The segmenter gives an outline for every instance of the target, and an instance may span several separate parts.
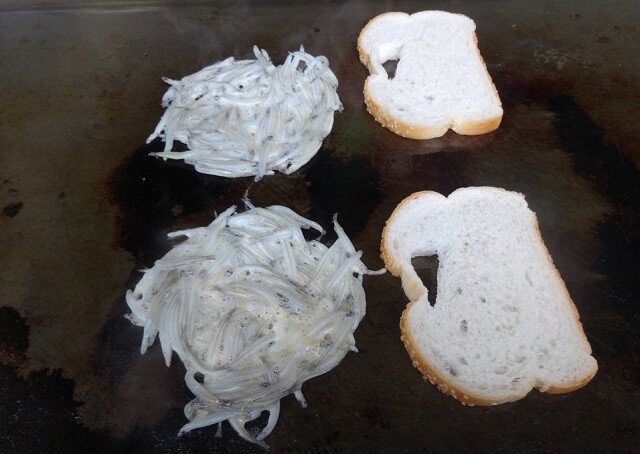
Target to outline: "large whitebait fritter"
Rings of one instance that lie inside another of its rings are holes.
[[[164,151],[153,155],[166,159],[181,159],[194,166],[198,172],[226,177],[254,176],[258,180],[276,170],[288,174],[298,169],[313,157],[332,128],[334,111],[343,109],[336,91],[338,83],[326,57],[308,55],[302,46],[299,52],[290,52],[283,65],[275,66],[266,51],[253,47],[256,60],[235,60],[231,57],[203,69],[178,81],[164,78],[171,86],[163,96],[162,103],[166,110],[147,143],[160,136],[165,142]],[[174,140],[187,144],[188,150],[183,152],[172,152]]]
[[[173,349],[184,363],[186,384],[196,397],[184,407],[189,422],[181,429],[181,433],[227,420],[244,439],[265,446],[263,440],[273,429],[279,416],[280,400],[292,392],[302,405],[307,406],[301,390],[303,383],[334,368],[349,351],[357,351],[353,334],[365,313],[365,295],[362,285],[363,274],[372,274],[360,260],[362,253],[356,250],[342,228],[333,220],[338,239],[328,248],[317,240],[306,241],[301,230],[310,228],[325,233],[319,225],[282,206],[255,208],[247,201],[247,211],[236,214],[234,206],[218,216],[209,226],[170,233],[169,238],[186,237],[146,272],[134,290],[127,292],[126,300],[132,312],[130,319],[136,325],[145,327],[140,351],[144,354],[158,334],[167,366],[171,360]],[[251,433],[244,424],[257,418],[265,410],[269,412],[268,423],[259,433]]]

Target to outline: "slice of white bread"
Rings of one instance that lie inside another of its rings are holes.
[[[386,13],[373,18],[361,31],[358,41],[358,49],[361,61],[366,65],[371,75],[365,80],[364,97],[368,110],[379,123],[401,136],[414,139],[426,139],[443,136],[449,128],[460,134],[471,135],[483,134],[495,130],[500,124],[503,112],[498,94],[478,49],[474,22],[464,15],[438,11],[423,11],[410,15],[399,12]],[[389,60],[398,60],[395,76],[391,80],[382,64]]]
[[[491,187],[473,187],[455,190],[449,197],[429,191],[412,194],[398,205],[384,227],[381,245],[382,256],[387,268],[393,275],[401,277],[404,291],[411,302],[404,311],[400,323],[402,339],[414,364],[428,380],[464,404],[489,405],[522,399],[532,388],[551,393],[571,392],[587,384],[597,372],[597,365],[579,319],[579,314],[541,238],[536,217],[521,194]],[[411,258],[430,255],[438,255],[437,290],[435,305],[431,306],[427,297],[428,292],[412,265]]]

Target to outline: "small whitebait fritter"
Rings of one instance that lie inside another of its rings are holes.
[[[315,155],[332,128],[334,111],[343,109],[337,94],[338,82],[325,56],[314,57],[305,52],[303,46],[298,52],[290,52],[283,65],[274,66],[266,51],[254,46],[255,60],[235,60],[231,57],[203,69],[178,81],[165,78],[170,87],[163,96],[162,104],[166,109],[154,132],[148,137],[147,144],[159,136],[165,141],[164,151],[153,155],[166,159],[182,159],[201,173],[229,177],[255,176],[256,181],[277,171],[289,174],[297,170]],[[173,143],[177,140],[187,145],[188,151],[173,153]]]
[[[369,271],[360,259],[362,253],[357,251],[334,218],[334,228],[339,238],[328,248],[317,240],[306,241],[301,229],[312,229],[325,233],[319,225],[282,206],[255,208],[247,200],[247,211],[237,214],[233,206],[221,214],[207,227],[173,232],[168,237],[186,237],[146,272],[134,290],[127,292],[126,300],[132,312],[130,318],[133,324],[144,327],[141,352],[145,353],[158,334],[167,367],[175,350],[186,367],[185,382],[196,397],[184,407],[189,422],[181,429],[181,433],[227,420],[243,439],[266,446],[263,440],[271,433],[278,419],[280,399],[292,393],[304,407],[306,403],[301,391],[303,382],[333,369],[350,350],[356,352],[354,332],[365,313],[365,295],[362,285],[363,274],[382,273]],[[270,413],[267,425],[258,433],[250,433],[244,423],[258,418],[264,410]]]

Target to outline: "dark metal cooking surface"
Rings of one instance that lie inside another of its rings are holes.
[[[336,369],[304,385],[309,407],[302,410],[293,397],[284,398],[280,421],[268,441],[274,452],[557,451],[638,451],[640,432],[640,156],[636,127],[640,122],[640,8],[634,0],[601,2],[337,2],[193,5],[170,8],[153,3],[97,4],[84,8],[51,4],[37,10],[7,5],[0,15],[0,264],[2,296],[0,311],[0,452],[157,451],[175,452],[260,451],[236,437],[227,425],[220,440],[212,427],[175,438],[185,420],[181,409],[190,396],[182,380],[183,368],[178,360],[167,370],[157,343],[144,357],[138,353],[142,331],[125,320],[124,292],[140,278],[137,269],[150,264],[170,247],[164,236],[170,230],[202,224],[239,199],[248,187],[254,204],[285,204],[327,226],[335,211],[369,267],[379,267],[378,246],[382,225],[398,201],[416,190],[431,189],[447,194],[461,186],[492,185],[522,192],[538,215],[543,237],[577,305],[601,370],[587,387],[572,394],[556,396],[534,392],[519,402],[493,407],[465,408],[423,380],[410,362],[399,339],[398,319],[406,302],[398,280],[389,275],[365,278],[369,312],[356,333],[360,354],[349,354]],[[178,78],[229,55],[248,57],[254,42],[267,49],[276,63],[302,43],[311,54],[326,54],[340,81],[339,93],[345,107],[319,154],[295,175],[233,180],[205,177],[180,164],[165,163],[146,157],[150,148],[140,148],[161,114],[162,76]],[[408,141],[377,125],[364,110],[361,89],[367,73],[356,57],[355,41],[360,28],[375,14],[389,10],[415,11],[428,8],[462,12],[476,20],[481,51],[500,93],[506,115],[497,132],[476,138],[449,134],[433,141]]]

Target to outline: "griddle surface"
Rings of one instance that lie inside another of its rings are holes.
[[[399,280],[389,275],[365,278],[368,312],[356,334],[360,354],[349,354],[335,370],[304,384],[309,407],[302,410],[292,396],[284,399],[279,423],[267,441],[274,452],[421,452],[425,451],[532,452],[637,452],[640,441],[640,151],[637,133],[640,122],[640,7],[636,1],[506,2],[432,2],[427,7],[464,13],[476,20],[480,48],[504,104],[504,121],[497,132],[475,138],[448,134],[432,141],[411,141],[397,137],[374,122],[363,106],[362,88],[367,72],[357,58],[356,37],[368,19],[388,9],[412,12],[427,8],[423,2],[282,2],[168,6],[148,2],[95,4],[89,7],[46,2],[36,10],[5,4],[0,12],[0,272],[3,299],[0,303],[0,452],[122,452],[262,452],[224,427],[224,439],[216,439],[214,427],[175,437],[185,419],[181,408],[191,397],[184,384],[179,360],[166,369],[158,342],[143,357],[138,353],[142,332],[125,320],[124,292],[140,279],[138,269],[150,265],[170,247],[164,235],[172,230],[208,223],[215,213],[240,202],[247,187],[255,205],[284,204],[328,227],[335,212],[370,268],[382,267],[378,249],[382,226],[399,200],[415,191],[428,189],[447,194],[459,187],[489,185],[522,192],[538,216],[542,235],[578,309],[601,370],[586,388],[564,396],[533,393],[518,402],[494,407],[464,407],[423,380],[412,366],[399,338],[398,320],[406,302]],[[179,78],[226,56],[250,57],[253,43],[266,48],[277,63],[302,43],[311,54],[326,54],[340,82],[339,93],[345,106],[323,148],[310,163],[291,176],[279,174],[254,184],[251,179],[228,180],[197,175],[190,167],[146,157],[159,144],[142,145],[161,115],[160,97],[166,88],[159,77]]]

